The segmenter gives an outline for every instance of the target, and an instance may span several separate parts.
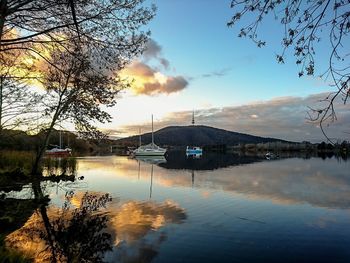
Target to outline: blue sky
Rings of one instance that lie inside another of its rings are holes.
[[[237,37],[237,29],[231,29],[226,26],[233,12],[229,7],[230,1],[196,0],[192,1],[180,0],[175,1],[169,0],[156,1],[159,12],[150,25],[152,36],[163,48],[164,55],[174,66],[179,74],[194,76],[226,69],[231,69],[226,76],[219,78],[201,79],[190,82],[191,95],[204,94],[212,99],[212,103],[216,105],[239,104],[254,100],[264,100],[279,96],[302,96],[326,90],[326,86],[315,85],[316,81],[306,78],[298,79],[297,75],[298,69],[294,62],[294,58],[290,57],[284,65],[276,64],[275,54],[281,50],[280,43],[281,35],[276,32],[282,30],[274,23],[269,23],[262,29],[262,37],[268,41],[266,48],[257,48],[255,44],[247,39],[241,39]]]
[[[247,105],[264,103],[268,106],[269,102],[281,97],[285,99],[298,97],[305,101],[309,101],[310,96],[331,90],[323,81],[313,77],[307,77],[297,78],[298,70],[292,53],[288,53],[285,64],[277,64],[275,57],[281,50],[282,27],[272,18],[268,19],[261,29],[261,37],[268,42],[266,47],[258,48],[251,40],[238,38],[239,27],[228,28],[226,24],[234,12],[230,9],[230,0],[158,0],[154,2],[158,8],[156,16],[147,27],[151,30],[151,38],[156,48],[149,58],[141,57],[135,60],[139,61],[130,67],[128,74],[132,76],[135,72],[150,70],[155,74],[159,74],[164,81],[174,78],[178,82],[170,87],[174,89],[167,91],[169,85],[163,84],[156,87],[152,85],[152,90],[147,92],[146,84],[137,94],[127,91],[122,95],[118,105],[110,111],[114,118],[112,123],[103,127],[123,136],[137,133],[136,125],[143,126],[150,121],[150,114],[154,114],[160,129],[162,123],[176,112],[183,113],[195,109],[199,115],[206,110],[213,109],[219,110],[228,107],[243,107]],[[275,136],[286,139],[290,138],[289,130],[282,131],[278,134],[268,133],[269,125],[267,122],[264,132],[253,126],[245,129],[254,135]],[[320,62],[321,68],[325,66],[323,57],[328,49],[326,44],[320,47],[316,62]],[[302,104],[299,117],[301,123],[305,123],[305,118],[308,105]],[[174,120],[174,124],[181,125],[188,125],[187,119],[181,120]],[[215,123],[220,128],[234,129],[235,128],[224,123]],[[169,67],[162,67],[160,63],[161,58],[169,62]],[[315,130],[313,136],[322,140],[322,134]],[[301,140],[308,131],[304,133],[295,137],[296,140]],[[172,124],[171,120],[166,122],[168,126]],[[178,80],[186,80],[179,84]],[[210,125],[210,121],[202,122]]]

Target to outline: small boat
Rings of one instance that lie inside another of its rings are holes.
[[[52,148],[54,149],[46,150],[45,154],[48,156],[55,156],[59,157],[64,156],[70,156],[72,151],[70,148],[61,149],[59,148]]]
[[[64,149],[62,149],[62,132],[60,129],[59,134],[59,146],[57,145],[51,145],[55,147],[53,148],[45,151],[45,155],[53,157],[66,157],[71,155],[72,151],[73,150],[67,147]]]
[[[191,155],[202,154],[203,152],[202,148],[197,146],[187,146],[186,149],[186,155]]]
[[[267,152],[265,155],[266,159],[271,160],[269,159],[274,159],[278,158],[278,155],[273,154],[275,153]]]
[[[158,146],[153,142],[152,143],[138,147],[133,153],[136,156],[164,156],[167,150]]]
[[[153,114],[152,116],[152,142],[149,144],[145,145],[141,145],[141,139],[140,140],[140,145],[137,149],[133,151],[133,155],[138,156],[164,156],[167,150],[158,146],[154,143],[153,121]],[[141,134],[140,137],[141,138]]]

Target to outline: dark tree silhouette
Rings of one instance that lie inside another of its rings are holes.
[[[37,210],[37,217],[31,222],[20,229],[18,235],[8,241],[11,247],[15,248],[23,246],[28,242],[40,240],[44,245],[38,255],[39,259],[43,262],[92,262],[90,263],[104,262],[103,257],[106,252],[112,250],[112,236],[107,231],[107,224],[109,220],[108,214],[101,211],[106,205],[106,204],[112,200],[109,194],[105,194],[97,195],[98,194],[85,193],[82,198],[77,209],[72,206],[71,200],[74,196],[74,192],[66,192],[65,201],[61,209],[53,210],[47,209],[47,204],[41,204]],[[42,196],[42,190],[39,185],[33,184],[33,189],[36,197]],[[25,236],[24,240],[16,237]]]
[[[51,57],[51,63],[43,66],[42,72],[40,80],[46,91],[44,106],[45,112],[42,121],[42,126],[46,133],[38,151],[36,160],[33,166],[33,174],[38,174],[39,163],[49,142],[50,137],[56,125],[60,125],[63,122],[71,121],[75,124],[76,130],[82,133],[86,136],[96,138],[103,136],[92,123],[94,121],[105,123],[111,120],[111,116],[105,111],[101,109],[101,105],[109,107],[114,106],[116,102],[116,96],[121,89],[129,85],[123,82],[117,75],[102,69],[95,65],[95,60],[82,52],[74,44],[71,51],[62,51],[59,49],[52,52]]]
[[[300,67],[299,76],[308,75],[312,76],[316,74],[315,70],[316,66],[316,55],[321,41],[325,44],[329,46],[328,54],[317,54],[328,61],[328,65],[323,72],[317,73],[320,77],[329,82],[331,86],[335,88],[335,91],[330,93],[325,99],[321,101],[319,108],[310,108],[309,120],[315,122],[319,122],[322,131],[329,140],[323,129],[323,125],[333,122],[337,119],[336,112],[336,104],[340,101],[345,104],[347,102],[350,92],[349,36],[350,28],[350,2],[343,0],[312,0],[308,1],[298,0],[232,0],[231,7],[235,12],[228,24],[229,27],[236,26],[239,22],[243,22],[243,26],[240,30],[239,37],[248,37],[260,47],[264,46],[267,43],[261,39],[258,34],[261,25],[267,18],[273,16],[282,26],[285,32],[282,36],[282,52],[276,56],[278,63],[284,63],[286,53],[288,49],[293,49],[296,60],[296,64]]]
[[[86,193],[83,197],[79,208],[72,209],[69,200],[69,193],[61,212],[60,217],[54,220],[50,220],[45,206],[41,206],[40,213],[45,227],[44,231],[38,229],[40,237],[46,242],[51,253],[49,252],[50,262],[103,262],[104,253],[112,249],[112,239],[111,235],[105,232],[108,220],[108,215],[99,213],[98,210],[105,206],[107,202],[111,201],[111,197],[107,194],[100,196]]]
[[[72,120],[79,131],[96,135],[101,135],[91,123],[91,119],[102,122],[110,120],[110,116],[98,106],[114,106],[117,92],[127,86],[122,83],[117,75],[134,57],[141,53],[148,38],[149,32],[144,32],[142,27],[148,23],[155,13],[155,6],[148,7],[144,5],[145,0],[108,0],[104,1],[94,0],[0,0],[0,62],[5,61],[13,52],[18,53],[21,58],[27,58],[31,61],[29,70],[34,78],[43,84],[48,94],[43,100],[45,111],[43,120],[49,120],[40,127],[47,131],[45,138],[39,148],[33,171],[37,173],[40,160],[47,146],[52,131],[57,123],[66,120]],[[29,76],[18,76],[19,70],[15,70],[11,76],[12,81],[16,84]],[[13,67],[22,69],[18,62]]]
[[[53,45],[57,45],[64,48],[66,44],[74,40],[81,41],[85,46],[88,46],[96,52],[103,51],[104,56],[100,56],[106,59],[115,59],[131,48],[135,49],[146,40],[146,33],[137,34],[141,26],[144,25],[153,17],[155,8],[148,9],[142,5],[145,0],[128,0],[124,1],[114,0],[101,1],[97,0],[66,0],[62,1],[50,0],[0,0],[0,52],[2,53],[12,49],[20,50],[24,50],[31,54],[35,54],[40,57],[47,58],[42,51]],[[108,58],[105,53],[109,53]]]
[[[64,73],[65,68],[59,68],[56,62],[57,58],[54,62],[51,56],[52,50],[68,53],[77,59],[93,58],[95,64],[102,70],[115,73],[124,67],[135,56],[141,53],[147,40],[149,32],[144,32],[141,27],[148,23],[155,13],[155,7],[148,8],[143,4],[144,0],[128,0],[124,1],[114,0],[101,1],[95,0],[66,0],[62,1],[50,0],[0,0],[0,63],[6,68],[10,67],[4,63],[15,53],[23,60],[27,58],[34,61],[41,60]],[[18,69],[8,76],[12,82],[20,81],[29,77],[18,74]],[[12,67],[17,69],[21,67],[18,61]],[[71,49],[72,43],[75,43],[75,49]],[[83,52],[85,56],[79,56]],[[34,72],[33,67],[29,71]],[[38,77],[35,73],[33,77]]]

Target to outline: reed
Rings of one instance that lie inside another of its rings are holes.
[[[23,174],[29,174],[31,170],[35,158],[35,154],[34,152],[24,151],[0,151],[0,173],[11,173],[16,171]]]

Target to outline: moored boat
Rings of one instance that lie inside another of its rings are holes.
[[[187,146],[186,149],[186,154],[190,154],[188,155],[193,154],[193,155],[196,154],[201,154],[203,153],[203,149],[201,147],[195,146]]]
[[[59,156],[57,157],[64,156],[70,156],[72,151],[70,148],[61,149],[59,148],[52,148],[54,149],[46,150],[45,154],[48,156]]]
[[[133,155],[138,156],[164,156],[167,150],[164,148],[159,147],[159,146],[154,143],[153,121],[153,114],[152,116],[152,142],[149,144],[145,145],[141,145],[141,139],[140,140],[140,145],[137,149],[133,151]],[[141,134],[140,137],[141,138]]]

